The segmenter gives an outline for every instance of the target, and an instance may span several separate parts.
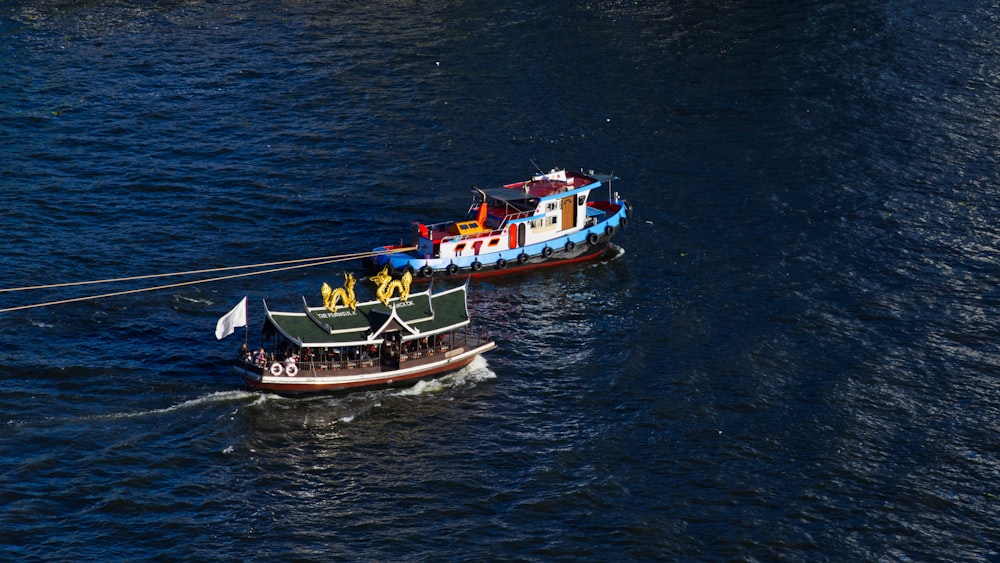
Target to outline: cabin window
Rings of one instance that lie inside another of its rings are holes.
[[[489,247],[494,247],[498,245],[500,239],[498,238],[494,238],[489,241],[488,244]]]
[[[554,202],[549,202],[547,205],[547,211],[553,211],[557,208],[557,204]]]

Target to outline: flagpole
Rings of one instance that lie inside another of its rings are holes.
[[[248,302],[244,304],[245,310],[244,316],[246,321],[244,325],[245,331],[245,340],[244,344],[246,348],[248,345],[248,329],[249,325],[248,314]],[[247,301],[247,296],[243,298]]]

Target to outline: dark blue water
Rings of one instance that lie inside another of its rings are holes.
[[[1000,20],[991,3],[877,2],[850,8],[836,2],[524,2],[3,2],[0,9],[0,288],[257,263],[361,251],[404,238],[413,219],[444,220],[466,211],[470,186],[500,185],[554,165],[614,172],[636,212],[614,260],[474,283],[472,308],[501,346],[471,368],[417,389],[294,400],[248,392],[224,365],[242,339],[214,340],[215,320],[248,294],[252,327],[260,326],[262,307],[294,308],[353,263],[0,314],[0,553],[9,560],[797,560],[986,561],[1000,559],[1000,330],[998,326]],[[1,308],[144,286],[120,284],[0,294]]]

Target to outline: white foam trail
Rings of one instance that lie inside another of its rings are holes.
[[[189,303],[209,305],[214,305],[214,302],[208,299],[204,298],[195,298],[189,297],[185,295],[173,295],[174,299],[178,301],[185,301]]]
[[[440,392],[446,389],[469,385],[496,378],[496,373],[490,370],[486,359],[478,355],[469,365],[453,373],[428,381],[420,381],[413,386],[403,389],[395,394],[402,396],[415,396]]]
[[[624,248],[614,244],[611,244],[610,247],[614,251],[614,255],[610,257],[610,260],[616,260],[624,256],[626,252]]]
[[[249,398],[257,398],[252,404],[259,404],[264,398],[258,394],[248,391],[221,391],[192,399],[167,407],[160,409],[156,409],[126,413],[121,413],[106,415],[111,418],[131,418],[159,414],[169,413],[205,404],[243,400]]]
[[[441,382],[441,378],[436,380],[426,381],[419,381],[411,387],[403,389],[396,394],[400,396],[411,396],[422,395],[426,393],[436,393],[442,391],[446,386]]]

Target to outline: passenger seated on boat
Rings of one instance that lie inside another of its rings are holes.
[[[255,358],[256,362],[260,365],[264,365],[267,361],[267,357],[264,348],[260,348],[256,354]]]

